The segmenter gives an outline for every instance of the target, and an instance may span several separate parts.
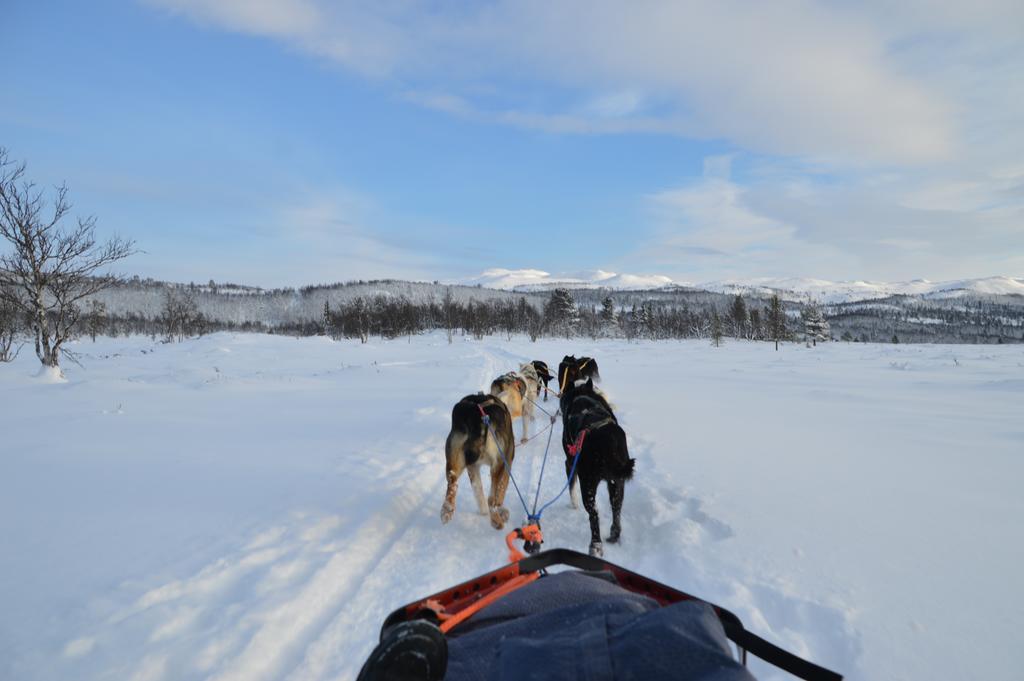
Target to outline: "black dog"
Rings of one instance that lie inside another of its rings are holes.
[[[595,381],[600,381],[600,376],[598,366],[595,359],[588,357],[565,356],[559,366],[559,391],[561,392],[578,380],[585,379],[592,379]]]
[[[613,544],[619,540],[621,533],[620,515],[624,496],[624,483],[633,477],[635,459],[629,457],[626,436],[603,396],[594,389],[592,377],[582,384],[570,383],[562,392],[560,403],[563,419],[562,445],[566,455],[566,475],[570,476],[577,456],[575,476],[579,481],[584,506],[589,516],[591,534],[590,555],[601,556],[603,552],[598,513],[595,500],[597,488],[602,479],[606,482],[613,514],[611,530],[607,540]],[[571,495],[576,481],[570,477]]]
[[[547,401],[548,397],[548,384],[552,379],[553,377],[546,363],[539,360],[534,360],[532,363],[540,380],[543,384],[544,397],[544,401]],[[542,389],[538,383],[537,394],[539,396]]]

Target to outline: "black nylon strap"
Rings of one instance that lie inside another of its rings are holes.
[[[741,626],[737,629],[731,626],[726,626],[726,633],[729,639],[745,650],[763,660],[806,681],[841,681],[843,677],[839,674],[801,658],[771,643],[748,631]]]

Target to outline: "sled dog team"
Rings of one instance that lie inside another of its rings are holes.
[[[492,381],[489,394],[478,393],[464,397],[453,408],[451,429],[445,444],[447,490],[441,510],[441,521],[446,524],[453,516],[459,480],[463,471],[467,471],[480,514],[489,516],[493,528],[501,530],[509,518],[509,512],[504,505],[510,473],[507,467],[513,466],[516,445],[512,421],[520,418],[523,433],[521,443],[528,441],[537,399],[547,400],[548,384],[553,377],[544,361],[534,361],[520,365],[519,369],[505,374]],[[605,481],[613,513],[612,526],[606,541],[616,543],[621,535],[620,517],[625,482],[632,477],[635,460],[629,457],[625,434],[604,394],[593,385],[600,378],[597,362],[593,358],[566,356],[558,366],[558,396],[563,428],[562,438],[566,477],[572,474],[575,458],[579,457],[570,487],[570,497],[573,508],[579,508],[579,493],[589,517],[591,535],[590,554],[602,556],[602,541],[595,499],[599,482]],[[484,496],[480,468],[487,465],[491,479],[489,496]]]

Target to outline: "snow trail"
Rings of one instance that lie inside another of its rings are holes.
[[[857,679],[971,676],[957,641],[983,652],[987,678],[1013,678],[1009,640],[980,635],[986,621],[1017,622],[1008,605],[1020,597],[1019,583],[1003,568],[1023,561],[1020,545],[1004,542],[1024,516],[1013,481],[1019,479],[1021,432],[1013,399],[1024,382],[1020,348],[822,346],[814,350],[732,342],[717,350],[702,344],[458,339],[450,346],[438,335],[373,343],[219,334],[168,346],[141,339],[102,340],[87,360],[88,371],[69,371],[67,383],[39,385],[23,357],[0,371],[0,389],[15,397],[0,415],[9,446],[0,462],[0,530],[11,547],[0,573],[0,596],[8,607],[0,622],[0,679],[353,679],[386,614],[400,605],[505,563],[504,535],[478,514],[468,484],[462,484],[454,518],[444,526],[438,517],[444,488],[444,444],[452,405],[465,394],[486,391],[493,378],[535,358],[555,363],[564,354],[596,356],[637,464],[635,479],[626,486],[621,544],[604,544],[606,559],[730,608],[758,634]],[[543,515],[546,546],[586,550],[590,536],[585,511],[571,509],[567,493]],[[513,472],[532,506],[547,433],[517,448]],[[554,425],[540,502],[551,499],[565,483],[560,420]],[[959,588],[962,616],[950,621],[940,597]],[[518,499],[508,490],[509,530],[524,519]],[[612,520],[605,487],[597,495],[604,534]],[[34,414],[51,412],[62,428],[38,431]],[[548,424],[539,411],[532,434]],[[777,677],[754,662],[755,674]],[[558,401],[538,402],[554,413]]]

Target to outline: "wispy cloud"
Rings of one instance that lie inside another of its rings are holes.
[[[648,133],[718,141],[735,154],[708,159],[702,178],[650,191],[645,201],[654,232],[630,257],[683,276],[780,276],[793,273],[835,277],[952,277],[1024,272],[1024,137],[1019,131],[1024,105],[1024,4],[1010,0],[983,0],[968,4],[924,2],[839,4],[820,0],[709,0],[627,3],[596,0],[499,0],[470,4],[296,0],[145,0],[204,25],[270,39],[376,80],[416,105],[477,123],[576,135]]]
[[[410,91],[403,94],[405,99],[425,108],[443,112],[476,122],[498,124],[519,128],[559,134],[604,134],[639,133],[682,134],[687,125],[681,121],[645,116],[632,115],[636,109],[620,104],[616,110],[611,103],[598,104],[597,108],[608,107],[603,111],[596,111],[592,102],[586,104],[577,111],[556,114],[514,109],[490,109],[479,107],[466,98],[448,93]]]
[[[1018,273],[1024,271],[1024,199],[1009,190],[1021,180],[1015,175],[949,183],[935,177],[901,173],[867,173],[859,176],[803,175],[773,162],[768,168],[745,169],[747,180],[743,185],[731,179],[728,165],[722,157],[707,158],[704,178],[647,197],[656,230],[626,262],[652,262],[671,275],[689,278],[728,276],[787,276],[793,273],[814,277],[892,279],[936,276],[952,278],[984,276],[993,272]]]
[[[453,7],[387,2],[324,2],[316,0],[147,0],[208,25],[280,40],[358,72],[417,84],[418,90],[450,92],[455,85],[512,77],[522,83],[566,88],[579,93],[576,106],[550,102],[545,111],[526,106],[510,91],[505,114],[490,117],[497,122],[571,132],[618,132],[645,129],[726,139],[761,152],[821,157],[839,161],[929,162],[951,157],[962,140],[956,107],[942,80],[929,77],[918,56],[925,49],[904,47],[918,36],[920,12],[904,11],[896,27],[881,8],[856,9],[803,0],[767,4],[745,0],[646,3],[505,1]],[[663,104],[657,116],[641,114],[649,95]],[[638,117],[641,123],[600,126],[594,120]],[[933,27],[934,32],[951,28],[953,17]],[[465,115],[465,107],[449,108],[450,112]],[[975,22],[964,34],[983,30]]]

